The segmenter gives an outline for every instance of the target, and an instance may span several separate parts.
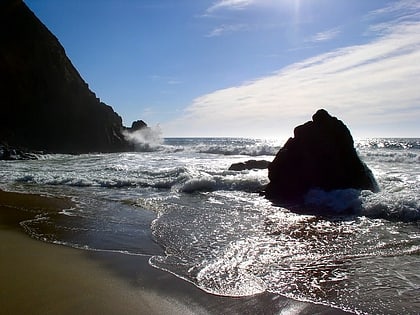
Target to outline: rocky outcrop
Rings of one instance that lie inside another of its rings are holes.
[[[277,154],[274,160],[270,163],[268,176],[270,181],[265,190],[265,195],[270,199],[286,202],[302,202],[305,195],[311,189],[320,189],[327,191],[351,188],[365,190],[378,191],[378,186],[369,168],[360,160],[354,147],[353,139],[348,129],[343,122],[332,116],[325,110],[321,109],[313,115],[312,120],[294,129],[294,138],[290,138]]]
[[[248,161],[236,163],[233,163],[229,168],[229,170],[238,171],[248,170],[255,169],[265,169],[269,167],[270,162],[265,160],[248,160]]]
[[[144,129],[144,128],[148,128],[148,125],[142,120],[138,120],[133,122],[131,128],[126,128],[127,131],[132,132],[133,132]]]
[[[29,152],[25,150],[16,148],[7,147],[0,144],[0,160],[37,160],[41,156],[45,153],[43,152]]]
[[[142,120],[137,120],[132,123],[131,127],[124,127],[122,133],[128,143],[129,149],[131,151],[154,151],[149,148],[145,148],[149,143],[149,137],[151,134],[151,128]]]
[[[64,49],[56,38],[38,19],[21,0],[2,0],[0,4],[0,87],[0,141],[12,147],[23,147],[29,150],[41,150],[60,153],[108,152],[126,150],[128,145],[122,134],[122,119],[111,107],[101,102],[89,88],[65,54]]]

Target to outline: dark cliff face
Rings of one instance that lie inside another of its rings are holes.
[[[21,0],[1,0],[0,5],[0,141],[12,146],[24,147],[29,149],[71,153],[123,151],[127,149],[127,143],[121,133],[122,127],[122,119],[111,107],[101,102],[89,88],[65,54],[64,49],[56,38],[29,9]]]

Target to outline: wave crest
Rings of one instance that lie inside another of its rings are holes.
[[[369,191],[360,191],[353,189],[335,190],[328,192],[319,189],[315,189],[308,192],[305,198],[305,205],[312,209],[317,209],[320,214],[326,210],[330,213],[339,215],[351,213],[365,216],[371,218],[380,218],[394,221],[413,222],[420,220],[420,201],[418,197],[406,194],[403,190],[399,191],[383,191],[376,193]]]
[[[217,154],[229,156],[230,155],[235,155],[258,156],[275,156],[279,148],[266,144],[257,144],[255,145],[238,146],[232,145],[228,146],[224,145],[201,145],[196,148],[197,153]]]

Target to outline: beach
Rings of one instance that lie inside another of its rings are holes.
[[[33,209],[58,209],[68,207],[71,201],[63,198],[53,198],[34,195],[0,192],[0,233],[1,237],[0,250],[1,257],[0,266],[0,302],[3,314],[182,314],[336,314],[344,312],[336,309],[310,303],[296,301],[275,294],[265,293],[252,296],[236,298],[219,296],[206,293],[193,285],[169,273],[151,267],[148,263],[149,256],[127,255],[119,253],[81,250],[35,240],[25,234],[19,223],[34,215]]]

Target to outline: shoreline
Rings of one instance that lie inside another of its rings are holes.
[[[149,256],[135,256],[117,253],[82,250],[44,242],[32,238],[25,233],[18,222],[34,216],[34,209],[57,210],[67,207],[71,204],[69,200],[62,198],[45,197],[27,194],[0,192],[0,233],[2,241],[0,245],[0,278],[2,282],[0,289],[0,304],[4,313],[11,314],[29,313],[40,314],[117,314],[272,314],[349,314],[338,309],[321,305],[298,301],[267,292],[252,296],[242,297],[226,297],[209,294],[170,273],[154,268],[148,264]]]

